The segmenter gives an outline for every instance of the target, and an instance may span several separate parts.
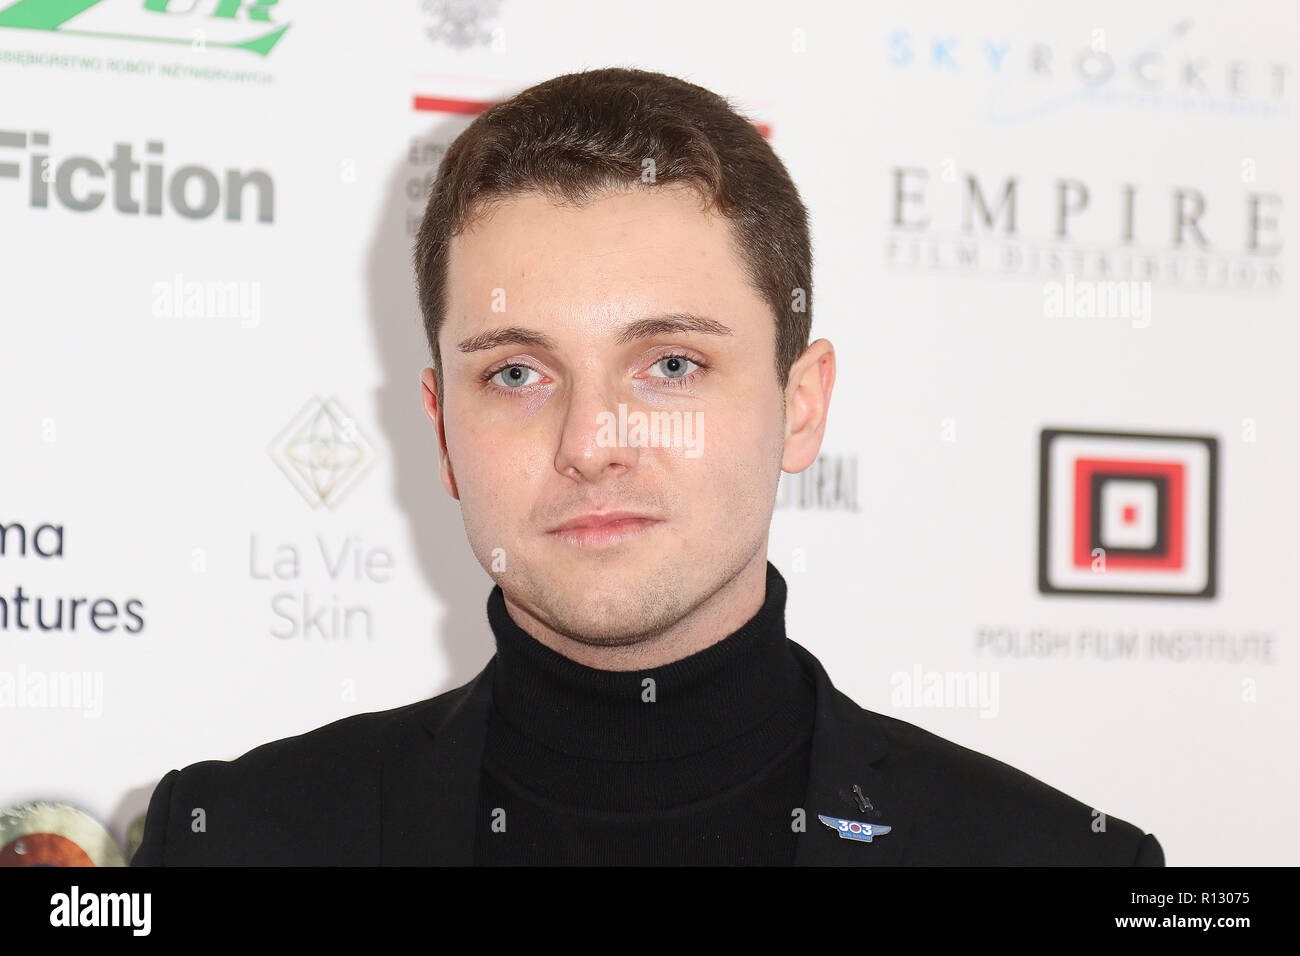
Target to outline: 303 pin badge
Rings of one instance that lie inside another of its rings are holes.
[[[892,827],[885,825],[866,823],[819,814],[819,820],[831,829],[836,830],[841,838],[871,843],[874,837],[881,836],[890,832]]]

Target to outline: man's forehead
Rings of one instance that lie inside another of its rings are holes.
[[[679,270],[736,265],[730,223],[714,211],[703,208],[695,191],[682,186],[650,189],[640,188],[608,193],[581,205],[532,192],[504,199],[494,199],[472,219],[472,225],[450,240],[448,285],[490,278],[527,278],[529,273],[550,278],[549,266],[562,277],[565,271],[638,270],[658,264]]]
[[[744,304],[762,310],[763,303],[748,285],[726,220],[702,208],[695,190],[664,188],[613,193],[583,205],[566,205],[539,193],[528,193],[494,204],[469,230],[453,239],[448,260],[446,331],[453,347],[466,343],[465,351],[476,351],[493,331],[513,325],[536,327],[563,315],[626,340],[628,323],[662,321],[665,334],[674,323],[678,331],[729,334],[743,296],[753,300]]]

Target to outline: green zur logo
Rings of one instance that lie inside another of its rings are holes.
[[[194,48],[217,48],[238,49],[267,56],[290,25],[274,26],[269,16],[277,0],[185,0],[180,5],[168,0],[138,0],[134,8],[124,9],[122,4],[96,0],[17,0],[7,3],[0,0],[0,27],[43,31],[75,36],[188,45]],[[239,39],[240,34],[253,31],[257,34]]]

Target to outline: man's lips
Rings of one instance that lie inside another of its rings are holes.
[[[652,522],[657,520],[647,515],[624,511],[611,511],[609,512],[591,513],[574,518],[550,529],[551,533],[599,528],[621,522]]]
[[[637,513],[621,511],[610,511],[579,516],[569,520],[551,530],[549,534],[570,545],[582,549],[596,549],[611,548],[638,536],[662,523],[660,519]]]

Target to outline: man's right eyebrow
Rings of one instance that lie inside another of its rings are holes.
[[[505,345],[518,345],[555,351],[558,344],[548,335],[519,327],[512,326],[489,330],[473,336],[458,343],[457,349],[464,354],[493,349]]]

